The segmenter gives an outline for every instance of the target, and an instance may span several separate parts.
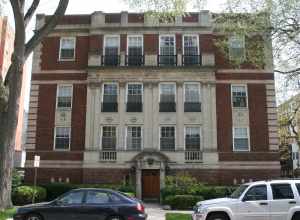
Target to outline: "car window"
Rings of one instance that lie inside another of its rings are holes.
[[[294,197],[292,189],[290,184],[271,184],[272,191],[273,197],[274,200],[289,199],[294,199]]]
[[[234,198],[236,199],[240,198],[240,197],[248,187],[249,185],[244,184],[242,185],[235,190],[231,195],[230,198]]]
[[[59,203],[60,202],[63,204],[81,204],[83,199],[84,192],[80,191],[76,192],[72,192],[63,197],[59,199]]]
[[[296,183],[296,187],[299,195],[300,195],[300,183]]]
[[[110,197],[112,201],[112,202],[117,203],[122,202],[122,198],[116,194],[112,193],[111,192]]]
[[[267,200],[267,186],[265,185],[257,185],[259,186],[254,186],[249,189],[246,194],[243,200],[246,201],[252,201],[263,200]]]
[[[86,203],[95,204],[105,204],[110,202],[110,198],[108,194],[106,192],[96,191],[89,191],[87,194],[86,199]]]

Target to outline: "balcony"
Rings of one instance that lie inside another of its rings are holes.
[[[101,65],[104,66],[119,66],[120,64],[120,55],[103,55],[105,56],[101,56]]]
[[[202,65],[202,60],[201,55],[182,55],[182,64],[183,66],[187,66]]]
[[[118,103],[116,102],[102,102],[101,107],[101,111],[104,112],[118,112]]]
[[[126,112],[143,112],[143,103],[141,102],[127,102],[126,105]]]
[[[177,66],[177,55],[157,55],[157,62],[158,66]]]
[[[160,102],[159,105],[159,112],[176,112],[176,103],[174,102]]]
[[[185,161],[188,162],[202,162],[203,156],[201,151],[186,151],[185,154]]]
[[[128,66],[143,66],[145,63],[145,56],[143,55],[126,55],[125,58],[125,65]]]
[[[197,102],[185,102],[184,105],[184,112],[201,112],[201,103]]]
[[[100,161],[105,162],[113,162],[117,161],[117,152],[115,151],[100,151],[100,156],[99,154],[100,158],[99,156]]]

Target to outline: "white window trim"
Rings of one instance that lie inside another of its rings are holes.
[[[240,60],[243,61],[246,59],[246,40],[245,36],[241,36],[231,35],[233,36],[229,36],[228,41],[228,46],[229,50],[228,52],[229,56],[229,60],[233,61],[235,60],[237,60],[232,57],[230,52],[231,48],[231,44],[232,38],[234,38],[241,37],[241,38],[243,42],[243,55]]]
[[[106,41],[106,38],[113,37],[117,37],[118,39],[118,55],[120,55],[120,35],[104,35],[103,44],[103,56],[105,56]]]
[[[61,37],[60,40],[59,56],[59,61],[75,61],[76,57],[76,37]],[[65,39],[74,40],[74,54],[73,58],[61,58],[62,40],[63,41]]]
[[[57,84],[56,95],[56,109],[59,110],[71,110],[73,105],[73,84]],[[61,87],[71,87],[71,107],[58,107],[59,88]]]
[[[129,45],[129,38],[132,37],[141,37],[142,39],[142,55],[144,55],[144,36],[142,35],[127,35],[127,40],[126,51],[126,55],[128,55],[128,53],[129,49],[128,51]]]
[[[104,85],[116,85],[117,87],[117,97],[118,95],[117,100],[119,100],[119,84],[116,82],[104,82],[102,83],[101,94],[102,92],[101,97],[101,103],[103,103],[104,93]]]
[[[128,100],[128,85],[136,85],[134,84],[138,85],[142,85],[142,105],[144,102],[144,86],[142,82],[130,82],[126,84],[126,96],[125,101],[127,104]]]
[[[196,127],[194,128],[199,128],[200,130],[200,152],[202,149],[202,129],[200,125],[185,125],[184,128],[184,149],[186,152],[186,132],[187,128]]]
[[[144,147],[144,134],[143,136],[144,132],[144,129],[142,125],[136,125],[128,124],[130,125],[126,125],[125,132],[125,149],[127,152],[128,148],[127,142],[128,132],[128,127],[140,127],[141,129],[141,150],[139,151],[143,151]]]
[[[117,145],[118,147],[118,126],[116,125],[100,125],[100,130],[99,128],[100,132],[100,146],[99,148],[101,152],[103,150],[102,145],[103,129],[103,127],[115,127],[116,131],[116,151],[118,150]]]
[[[72,127],[70,126],[55,126],[54,129],[54,138],[53,147],[53,151],[62,151],[62,152],[66,151],[70,151],[71,149],[71,133]],[[69,145],[68,149],[56,149],[56,128],[70,128],[69,131]]]
[[[232,129],[232,142],[233,152],[249,152],[251,151],[250,138],[250,131],[249,126],[234,126]],[[235,149],[234,138],[235,140],[235,129],[239,129],[237,128],[246,128],[247,130],[248,145],[248,149],[246,150],[241,150]]]
[[[175,143],[175,147],[174,149],[176,152],[177,148],[177,138],[176,125],[160,125],[159,128],[159,141],[158,139],[159,143],[159,149],[161,152],[161,144],[160,146],[161,142],[160,140],[161,138],[161,128],[164,127],[174,127],[174,133]]]
[[[182,36],[182,52],[184,56],[185,54],[184,47],[185,49],[184,44],[184,37],[196,37],[197,39],[197,46],[198,52],[197,50],[199,56],[200,54],[200,50],[199,39],[199,35],[195,34],[186,34]]]
[[[162,34],[160,35],[159,36],[159,55],[161,55],[161,40],[162,42],[161,38],[164,37],[174,37],[174,55],[178,54],[176,52],[176,37],[174,33],[174,35],[170,34]]]
[[[185,86],[190,84],[191,85],[197,85],[199,90],[199,103],[201,103],[202,99],[201,93],[202,94],[201,88],[202,90],[201,83],[199,82],[185,82],[183,86],[183,93],[184,99],[184,103],[186,102],[186,98],[185,94],[186,94]]]
[[[161,85],[175,85],[175,103],[177,103],[177,86],[175,82],[162,82],[160,83],[159,84],[159,104],[160,102],[160,97],[162,93],[161,90]]]
[[[246,109],[250,108],[248,106],[248,88],[247,84],[231,84],[231,105],[233,109]],[[246,95],[246,107],[234,107],[233,104],[233,87],[236,87],[234,86],[245,87]]]

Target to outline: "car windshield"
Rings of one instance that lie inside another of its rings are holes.
[[[248,187],[250,185],[244,184],[242,185],[235,190],[231,195],[230,198],[238,199]]]

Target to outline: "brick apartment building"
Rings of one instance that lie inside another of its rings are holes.
[[[33,182],[33,155],[41,155],[41,166],[38,171],[38,182],[107,183],[131,182],[135,184],[138,198],[158,197],[160,189],[164,187],[164,176],[185,173],[198,177],[199,181],[217,184],[235,184],[250,180],[265,179],[280,176],[280,171],[273,66],[271,56],[270,42],[261,41],[266,59],[263,70],[245,63],[240,69],[234,69],[227,58],[214,46],[214,40],[220,35],[215,30],[211,12],[203,11],[183,17],[177,17],[171,23],[164,23],[140,14],[123,12],[116,14],[96,12],[90,15],[66,15],[56,28],[36,49],[34,53],[26,151],[27,155],[25,178],[27,182]],[[245,57],[247,39],[230,36],[229,41],[230,59]],[[40,14],[37,18],[37,29],[48,17]]]

